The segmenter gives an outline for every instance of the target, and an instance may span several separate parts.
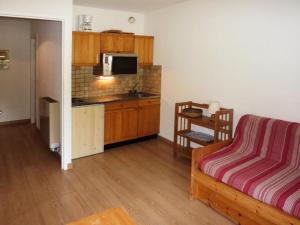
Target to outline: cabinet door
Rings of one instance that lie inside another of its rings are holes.
[[[106,53],[112,52],[119,53],[133,53],[134,51],[134,36],[131,34],[127,34],[107,33],[102,33],[101,36],[101,52]]]
[[[100,34],[98,33],[82,32],[73,32],[73,49],[72,47],[73,53],[73,58],[72,56],[73,61],[72,64],[75,65],[94,65],[98,63],[99,62],[100,46]]]
[[[105,114],[105,144],[115,143],[121,141],[123,141],[136,138],[137,136],[137,129],[138,113],[137,108],[127,108],[129,109],[110,110],[106,111]]]
[[[135,36],[135,52],[138,56],[139,58],[139,64],[142,65],[152,65],[153,63],[153,51],[154,37],[150,36]]]
[[[111,111],[105,111],[105,121],[104,126],[105,124],[104,140],[105,144],[113,143],[117,141],[117,140],[121,140],[122,134],[121,136],[121,132],[122,116],[122,112],[118,110],[113,110]]]
[[[153,54],[154,42],[154,38],[152,37],[146,37],[145,39],[145,43],[144,50],[145,48],[144,58],[145,56],[144,60],[144,64],[148,65],[152,65],[153,63]]]
[[[128,108],[130,109],[126,109],[122,110],[122,115],[121,134],[121,139],[123,140],[127,140],[136,138],[138,133],[138,112],[137,108]]]
[[[104,53],[114,52],[116,47],[116,38],[115,34],[107,33],[102,33],[101,36],[101,52]]]
[[[129,53],[134,53],[134,36],[132,35],[125,34],[127,35],[123,35],[119,37],[120,43],[119,50],[120,52]]]
[[[160,105],[156,104],[157,105],[149,105],[141,106],[139,109],[139,115],[138,122],[139,120],[138,129],[138,135],[141,136],[145,136],[149,135],[158,134],[160,130]]]

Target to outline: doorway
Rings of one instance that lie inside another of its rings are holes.
[[[0,38],[0,50],[5,48],[9,53],[9,66],[4,70],[0,70],[0,109],[3,113],[0,117],[0,125],[6,124],[31,123],[41,131],[40,126],[40,119],[41,115],[40,102],[42,98],[48,97],[58,102],[60,109],[62,104],[62,37],[62,22],[58,21],[34,19],[7,17],[0,17],[0,27],[3,34]],[[58,124],[59,146],[61,142],[61,137],[60,133],[62,126]],[[61,121],[61,114],[58,110],[58,121]],[[49,147],[52,143],[47,143]],[[48,131],[49,135],[52,132]]]

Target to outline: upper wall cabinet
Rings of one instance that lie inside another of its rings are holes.
[[[101,52],[106,53],[112,52],[119,53],[133,53],[134,51],[134,36],[133,34],[123,33],[101,33]]]
[[[153,53],[154,41],[154,37],[152,36],[135,36],[135,48],[134,52],[138,55],[139,59],[139,64],[142,65],[152,65],[153,63]]]
[[[73,43],[72,52],[72,64],[76,66],[90,66],[98,64],[100,55],[100,35],[99,33],[87,32],[73,32],[73,38],[72,45]]]
[[[134,36],[133,34],[125,33],[105,33],[83,32],[73,32],[73,43],[72,64],[76,66],[91,66],[95,65],[99,63],[100,52],[105,53],[136,53],[138,56],[140,65],[153,65],[153,58],[154,36]]]

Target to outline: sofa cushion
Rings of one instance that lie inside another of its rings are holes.
[[[281,209],[299,218],[300,218],[300,171],[299,167],[300,143],[300,124],[249,115],[241,117],[238,125],[233,143],[229,146],[217,152],[206,157],[199,162],[199,166],[202,171],[218,180],[235,188],[261,201]]]

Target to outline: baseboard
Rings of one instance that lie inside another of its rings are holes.
[[[117,147],[123,146],[129,144],[137,143],[139,142],[148,140],[153,139],[159,137],[157,136],[159,135],[155,134],[153,135],[152,135],[141,137],[134,139],[123,141],[118,142],[114,143],[106,144],[104,145],[104,149],[106,150]]]
[[[67,166],[67,170],[72,170],[74,168],[72,163],[69,163]]]
[[[10,121],[0,122],[0,126],[9,125],[25,124],[30,124],[31,120],[29,119],[26,119],[22,120],[18,120]]]
[[[170,140],[159,135],[158,134],[158,139],[159,139],[167,144],[174,146],[173,145],[173,141],[170,141]]]

